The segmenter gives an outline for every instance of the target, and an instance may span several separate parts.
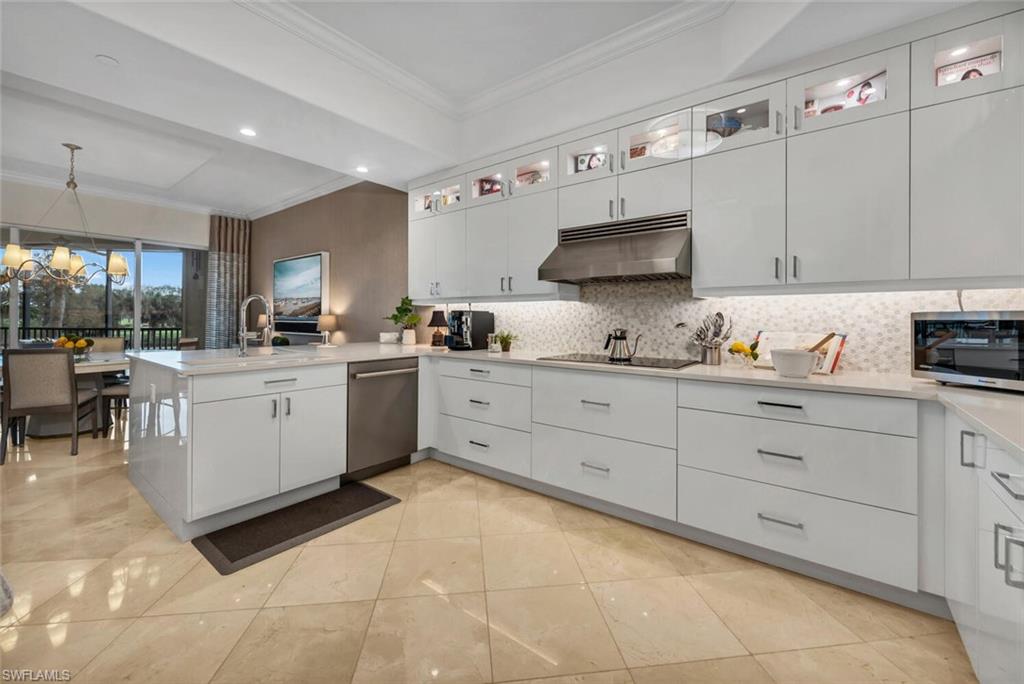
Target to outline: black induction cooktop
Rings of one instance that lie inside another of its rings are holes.
[[[544,360],[602,364],[603,365],[615,365],[662,369],[680,369],[700,362],[693,359],[681,359],[650,357],[635,357],[628,362],[611,362],[606,354],[572,353],[538,358]]]

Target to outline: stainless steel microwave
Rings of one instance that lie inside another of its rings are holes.
[[[912,376],[930,378],[940,382],[992,388],[999,388],[1024,391],[1024,311],[977,311],[973,312],[924,312],[912,314]]]

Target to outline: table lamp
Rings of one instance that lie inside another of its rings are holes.
[[[323,333],[323,343],[319,346],[326,347],[334,347],[335,345],[329,343],[330,335],[332,331],[338,330],[338,321],[336,315],[327,314],[318,316],[317,330]]]
[[[447,320],[443,310],[434,310],[428,325],[435,328],[431,342],[431,347],[439,347],[444,346],[444,333],[441,332],[441,328],[447,328]]]

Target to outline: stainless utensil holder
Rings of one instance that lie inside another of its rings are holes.
[[[721,347],[701,347],[701,363],[705,365],[721,365]]]

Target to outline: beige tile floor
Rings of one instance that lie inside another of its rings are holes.
[[[868,683],[958,684],[975,681],[954,628],[949,622],[555,500],[430,460],[374,478],[372,483],[402,498],[404,502],[227,577],[220,577],[190,545],[177,542],[127,480],[123,431],[105,440],[84,439],[79,457],[69,457],[65,440],[33,441],[14,451],[0,473],[0,563],[17,592],[14,611],[0,621],[0,668],[69,670],[79,682],[356,682],[360,683],[534,681],[562,684]]]

